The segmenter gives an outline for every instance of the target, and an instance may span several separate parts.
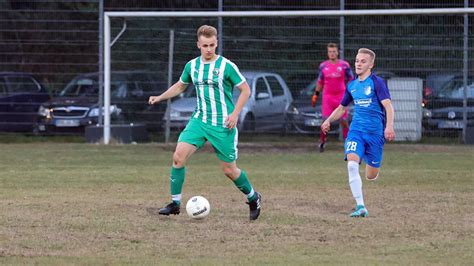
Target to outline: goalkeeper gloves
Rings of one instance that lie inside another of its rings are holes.
[[[314,107],[315,107],[317,100],[317,99],[319,95],[319,91],[315,91],[315,92],[312,97],[311,100],[311,106]]]

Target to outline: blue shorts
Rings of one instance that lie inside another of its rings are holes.
[[[383,149],[385,140],[383,135],[365,133],[363,132],[350,130],[346,139],[345,144],[345,160],[347,160],[347,155],[354,153],[358,155],[361,160],[359,163],[363,160],[369,165],[375,168],[380,168],[382,161],[383,153]]]

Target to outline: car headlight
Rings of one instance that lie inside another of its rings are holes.
[[[51,118],[51,111],[50,109],[45,107],[41,105],[38,110],[38,115],[48,118]]]
[[[423,109],[423,117],[426,118],[431,118],[432,116],[432,111],[428,109]]]
[[[111,105],[109,108],[110,114],[113,115],[120,115],[122,110],[115,105]],[[90,110],[88,116],[91,117],[98,117],[99,115],[99,107],[95,107]],[[101,106],[102,110],[102,115],[104,112],[104,108],[102,107]]]
[[[299,114],[299,110],[294,106],[291,106],[288,111],[288,113],[293,115],[297,115]]]

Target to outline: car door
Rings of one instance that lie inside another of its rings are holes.
[[[271,99],[269,113],[269,121],[271,121],[271,128],[279,128],[284,126],[285,118],[285,112],[288,105],[288,98],[282,85],[280,81],[277,76],[273,75],[268,75],[265,77],[269,85],[271,93]]]
[[[33,129],[33,126],[39,121],[38,113],[39,105],[49,99],[48,95],[38,82],[29,76],[23,75],[14,75],[6,77],[8,92],[10,100],[10,103],[8,107],[8,119],[10,123],[9,129],[16,130],[26,130]]]
[[[253,113],[255,121],[254,126],[255,124],[255,129],[268,127],[270,123],[269,119],[272,113],[271,108],[272,103],[271,94],[267,83],[264,77],[260,76],[255,79],[254,82],[255,93],[251,94],[254,100]],[[250,117],[246,117],[245,120],[250,119]]]

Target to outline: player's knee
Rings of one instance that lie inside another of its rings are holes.
[[[366,179],[370,180],[374,180],[378,178],[379,174],[378,170],[377,172],[370,173],[366,173]]]
[[[182,155],[176,152],[173,155],[173,165],[176,167],[183,167],[185,163],[185,156]]]

